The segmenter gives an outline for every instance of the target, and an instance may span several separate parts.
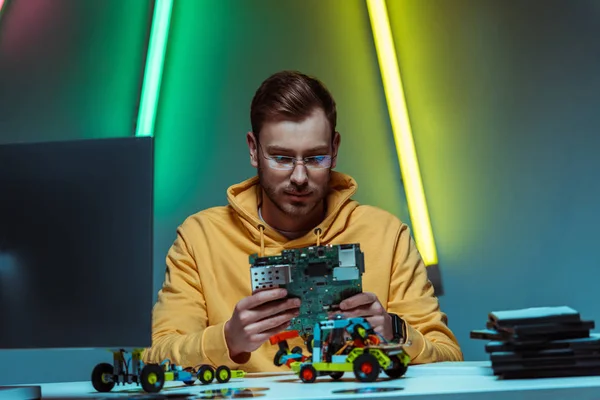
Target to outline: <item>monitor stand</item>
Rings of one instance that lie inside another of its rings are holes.
[[[0,399],[5,400],[38,400],[42,398],[41,393],[41,386],[0,386]]]

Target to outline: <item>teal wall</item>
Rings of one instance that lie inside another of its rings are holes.
[[[598,261],[592,252],[600,217],[599,157],[600,114],[596,110],[600,98],[599,53],[600,2],[582,0],[571,3],[556,0],[538,1],[472,0],[387,0],[440,262],[445,293],[440,300],[468,360],[484,360],[483,342],[469,340],[468,331],[483,327],[488,312],[495,309],[567,304],[581,310],[585,318],[600,320],[600,313],[591,299],[600,277]],[[174,7],[156,127],[156,165],[155,282],[157,290],[163,279],[165,254],[175,235],[176,226],[196,210],[226,203],[225,188],[255,173],[249,164],[244,135],[249,128],[249,105],[256,86],[271,73],[288,67],[319,76],[337,97],[342,144],[338,170],[352,174],[360,184],[357,200],[384,208],[410,224],[366,7],[363,0],[256,0],[252,2],[177,0]],[[12,0],[0,23],[0,142],[133,135],[151,13],[150,2],[55,0]],[[0,383],[87,379],[95,363],[111,358],[105,351],[0,351]],[[23,372],[35,364],[36,374]]]
[[[583,318],[600,321],[600,310],[596,296],[600,272],[600,262],[596,254],[600,221],[600,112],[600,43],[595,39],[600,33],[600,1],[524,0],[407,0],[388,2],[397,45],[432,224],[437,243],[446,294],[441,299],[442,306],[450,315],[450,325],[457,335],[467,359],[486,359],[483,342],[469,339],[469,330],[484,328],[488,313],[493,310],[553,305],[569,305],[581,311]]]

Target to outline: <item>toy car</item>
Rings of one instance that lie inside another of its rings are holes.
[[[279,345],[280,349],[274,358],[275,365],[281,365],[285,364],[298,374],[302,382],[309,383],[315,382],[317,376],[328,375],[336,381],[341,378],[345,372],[353,372],[357,380],[363,382],[373,382],[378,378],[381,371],[393,379],[403,376],[407,371],[410,358],[404,350],[404,346],[410,343],[389,343],[380,335],[376,333],[366,319],[361,317],[345,319],[338,314],[334,319],[322,321],[315,324],[311,348],[312,355],[308,357],[286,349],[286,340],[295,334],[281,335],[271,338],[271,343]]]
[[[290,350],[286,339],[290,339],[301,336],[297,330],[290,330],[292,331],[287,331],[274,335],[269,338],[271,345],[279,345],[279,349],[275,354],[273,362],[277,366],[285,365],[290,366],[292,362],[299,361],[304,361],[309,358],[309,357],[302,354],[302,348],[297,346]],[[308,351],[312,352],[310,345],[307,342]]]
[[[142,349],[135,349],[130,359],[126,360],[124,350],[113,351],[113,364],[107,363],[99,363],[94,369],[91,376],[92,385],[99,392],[109,392],[117,385],[134,384],[140,385],[146,393],[156,393],[161,391],[166,381],[180,381],[187,385],[194,385],[197,379],[203,384],[210,384],[216,378],[219,383],[227,383],[233,377],[237,378],[245,376],[245,372],[240,370],[232,370],[226,366],[220,366],[216,368],[207,364],[202,364],[195,367],[182,367],[165,360],[160,364],[144,364],[141,360]]]

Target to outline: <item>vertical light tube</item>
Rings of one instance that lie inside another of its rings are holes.
[[[390,117],[403,180],[406,193],[408,206],[413,228],[416,244],[426,265],[437,265],[438,259],[424,192],[406,104],[402,84],[395,48],[386,7],[385,0],[366,0],[370,19]]]
[[[173,0],[155,0],[155,3],[145,69],[136,129],[136,136],[153,136],[159,96],[169,31],[171,17],[173,5]]]

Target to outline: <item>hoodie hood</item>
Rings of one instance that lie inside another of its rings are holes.
[[[265,255],[264,250],[265,246],[279,248],[283,247],[290,248],[297,248],[325,244],[329,242],[338,234],[345,229],[349,216],[359,204],[350,198],[356,193],[358,186],[355,180],[348,175],[332,170],[329,186],[329,192],[326,197],[327,207],[326,216],[321,223],[302,237],[290,240],[276,230],[266,225],[260,218],[258,214],[258,208],[262,201],[262,192],[257,175],[251,178],[229,187],[227,191],[228,202],[247,231],[249,236],[260,248],[259,256]]]

